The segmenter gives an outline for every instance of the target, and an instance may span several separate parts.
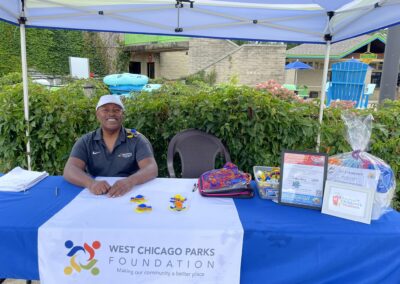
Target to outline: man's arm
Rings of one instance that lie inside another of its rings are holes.
[[[69,158],[65,166],[63,175],[66,180],[73,184],[84,187],[88,188],[91,192],[98,195],[101,194],[105,194],[110,190],[110,185],[105,181],[96,181],[84,171],[86,166],[85,162],[78,158],[73,157],[69,157]]]
[[[138,162],[139,170],[135,173],[126,178],[120,180],[114,183],[114,184],[110,189],[108,193],[109,197],[116,197],[121,196],[125,194],[136,185],[142,184],[152,179],[157,177],[158,173],[158,167],[156,162],[153,157],[149,157],[142,160]]]

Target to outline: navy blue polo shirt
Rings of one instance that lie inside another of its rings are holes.
[[[126,177],[138,171],[139,169],[138,162],[146,158],[153,157],[153,151],[150,143],[145,136],[135,131],[126,130],[122,126],[119,136],[116,141],[113,151],[110,153],[102,137],[102,132],[101,128],[86,134],[79,139],[75,144],[72,149],[70,156],[80,159],[86,163],[86,170],[90,175],[95,176],[122,177]]]

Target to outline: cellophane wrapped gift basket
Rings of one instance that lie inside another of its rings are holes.
[[[377,220],[384,214],[390,210],[390,206],[396,187],[394,174],[389,165],[379,158],[372,155],[366,152],[371,136],[373,118],[371,114],[364,116],[358,116],[353,113],[349,112],[341,115],[346,127],[346,139],[354,151],[332,156],[329,158],[328,175],[326,179],[356,185],[376,187],[376,191],[374,195],[372,214],[372,219]]]

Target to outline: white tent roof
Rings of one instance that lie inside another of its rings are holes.
[[[24,9],[27,27],[72,29],[100,31],[206,37],[276,41],[325,43],[324,34],[332,34],[332,42],[339,41],[379,29],[400,23],[400,0],[257,0],[232,0],[228,1],[216,0],[153,0],[0,0],[0,19],[16,24],[21,16],[22,3],[26,3]],[[328,15],[329,10],[334,12],[330,22]],[[189,6],[193,2],[193,9]]]

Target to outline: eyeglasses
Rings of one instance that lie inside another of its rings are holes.
[[[99,111],[103,114],[120,114],[124,111],[120,108],[108,109],[103,109],[102,107]]]

